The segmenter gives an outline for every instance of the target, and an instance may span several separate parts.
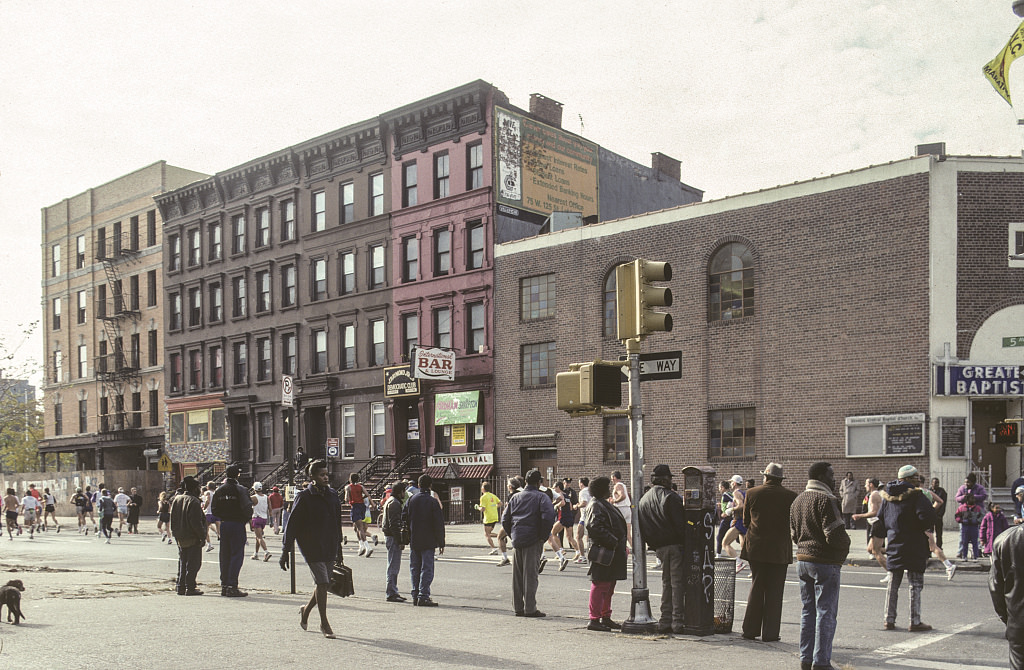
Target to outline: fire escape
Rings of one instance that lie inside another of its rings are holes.
[[[140,364],[140,352],[136,346],[126,349],[124,339],[126,331],[130,337],[134,325],[140,320],[139,297],[137,290],[126,295],[122,273],[125,268],[138,261],[138,250],[133,248],[128,235],[115,226],[112,237],[98,239],[96,259],[103,264],[107,285],[96,286],[95,312],[103,324],[105,339],[98,343],[99,348],[95,361],[95,371],[102,388],[98,406],[99,440],[106,442],[132,439],[139,434],[141,427],[141,408],[133,407],[130,411],[126,406],[126,398],[139,390],[141,385]]]

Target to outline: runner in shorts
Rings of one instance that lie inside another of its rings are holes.
[[[95,516],[94,511],[95,495],[91,490],[91,486],[87,485],[84,494],[86,498],[85,510],[85,514],[93,524],[93,531],[98,535],[99,528]]]
[[[10,540],[13,540],[13,530],[17,528],[17,534],[21,535],[21,529],[18,523],[18,513],[19,501],[13,488],[7,488],[6,495],[3,500],[3,506],[5,514],[6,524]]]
[[[215,482],[210,481],[207,484],[202,497],[202,506],[205,516],[207,526],[206,533],[206,551],[209,552],[215,550],[210,540],[209,533],[211,526],[216,531],[218,541],[220,538],[220,519],[212,514],[212,496],[217,487]]]
[[[128,506],[130,502],[130,498],[125,492],[124,487],[119,487],[117,495],[114,498],[114,502],[116,506],[119,521],[119,525],[116,531],[118,537],[121,537],[121,531],[126,523],[128,511]]]
[[[86,506],[88,502],[88,498],[83,493],[81,487],[78,487],[70,499],[70,503],[75,506],[76,513],[78,517],[78,531],[80,535],[86,532],[86,523],[85,519],[86,513]]]
[[[484,481],[481,485],[482,492],[479,503],[475,508],[481,512],[482,520],[484,526],[485,538],[488,544],[491,548],[490,555],[497,555],[499,552],[495,544],[493,534],[493,530],[499,519],[499,515],[498,511],[502,501],[494,494],[490,492],[490,484]]]
[[[852,519],[856,520],[865,519],[867,523],[867,552],[875,557],[876,561],[887,573],[880,581],[887,584],[892,575],[888,572],[886,556],[884,548],[886,536],[886,530],[884,525],[878,517],[882,502],[879,479],[869,477],[865,482],[866,494],[866,512],[852,515]]]
[[[585,527],[587,508],[591,500],[592,496],[589,491],[589,478],[585,477],[581,477],[579,481],[580,487],[576,508],[579,512],[579,517],[576,528],[576,539],[577,547],[581,550],[585,545],[584,541],[586,532]],[[579,564],[587,564],[588,560],[585,553],[581,553],[579,557],[574,560]]]
[[[261,545],[264,551],[264,562],[268,561],[271,555],[268,549],[264,535],[264,531],[269,522],[269,507],[268,496],[264,494],[262,483],[258,481],[252,486],[254,491],[250,498],[252,503],[253,513],[250,524],[255,536],[255,547],[254,554],[251,558],[256,561],[259,557],[259,552]]]
[[[26,493],[21,502],[24,524],[29,527],[30,535],[30,539],[34,539],[34,534],[41,506],[39,501],[36,497],[32,495],[30,491],[26,490]]]
[[[359,483],[359,477],[358,473],[351,473],[350,482],[344,489],[345,498],[351,508],[351,518],[360,548],[357,555],[370,557],[375,547],[367,541],[367,524],[365,520],[367,510],[365,488]]]
[[[47,530],[47,519],[51,517],[56,528],[57,533],[59,533],[61,528],[55,515],[55,498],[50,492],[49,488],[44,488],[43,499],[44,504],[43,525],[43,531]]]
[[[745,562],[740,559],[738,554],[732,544],[738,539],[742,548],[746,533],[746,528],[743,522],[743,506],[745,499],[744,480],[738,473],[730,478],[733,500],[727,513],[731,514],[732,520],[730,527],[723,538],[722,545],[723,551],[728,557],[736,559],[736,573],[741,572],[746,566]]]

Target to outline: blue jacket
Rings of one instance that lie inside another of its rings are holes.
[[[550,536],[555,520],[555,512],[551,499],[536,487],[529,485],[511,497],[502,515],[502,525],[515,548],[526,547],[545,540]]]
[[[925,531],[934,527],[936,517],[928,498],[924,496],[920,489],[900,480],[896,480],[887,484],[881,494],[883,500],[879,516],[887,530],[887,569],[892,570],[902,569],[913,572],[924,573],[930,554],[929,543]]]
[[[410,530],[410,548],[415,551],[427,550],[445,546],[445,529],[441,505],[431,494],[430,490],[422,490],[407,501],[403,514],[408,520]]]
[[[332,563],[337,559],[341,534],[341,504],[336,490],[329,487],[322,489],[311,485],[297,494],[292,509],[285,526],[283,543],[285,552],[290,552],[296,542],[307,563],[318,562]]]

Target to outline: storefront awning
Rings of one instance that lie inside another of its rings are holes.
[[[460,469],[460,477],[466,479],[485,479],[490,477],[493,470],[493,465],[474,465],[472,466],[462,466]]]
[[[460,465],[451,463],[446,465],[430,467],[425,470],[425,474],[429,475],[432,479],[437,480],[472,479],[485,479],[491,476],[493,469],[493,465]]]

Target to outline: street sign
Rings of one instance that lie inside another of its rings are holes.
[[[340,438],[327,438],[327,455],[330,457],[338,457],[339,453],[340,443]]]
[[[639,378],[641,382],[645,381],[675,379],[682,379],[681,365],[682,361],[682,351],[672,351],[670,352],[658,352],[639,355],[640,374]]]
[[[157,466],[157,470],[161,472],[172,472],[172,463],[170,459],[167,454],[163,454],[160,458]]]
[[[293,407],[293,378],[289,375],[283,375],[282,380],[282,399],[281,404],[285,407]]]

